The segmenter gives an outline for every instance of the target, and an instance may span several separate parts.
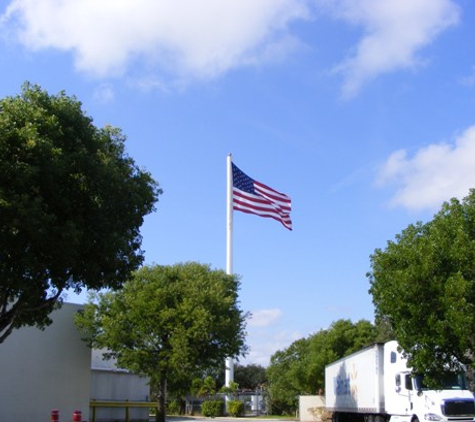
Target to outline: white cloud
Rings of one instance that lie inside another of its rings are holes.
[[[254,327],[266,327],[272,325],[280,319],[282,312],[280,309],[265,309],[261,310],[253,311],[250,319],[248,325]]]
[[[30,49],[38,50],[51,48],[73,52],[77,69],[100,77],[123,74],[138,60],[153,68],[158,67],[180,77],[207,78],[216,76],[232,68],[278,57],[295,47],[295,41],[287,28],[292,21],[309,18],[308,0],[203,0],[199,1],[167,0],[13,0],[2,17],[3,30],[8,30]]]
[[[458,22],[459,10],[454,0],[205,0],[197,1],[181,0],[12,0],[0,21],[2,31],[32,50],[56,49],[72,53],[77,70],[98,77],[109,77],[132,73],[137,78],[138,69],[148,69],[147,75],[138,75],[146,78],[148,86],[186,86],[190,80],[214,78],[234,68],[282,60],[302,45],[302,41],[292,34],[290,25],[296,22],[311,20],[326,13],[351,25],[362,28],[363,34],[353,47],[347,59],[335,67],[335,71],[343,76],[343,96],[355,96],[364,85],[379,75],[399,69],[415,68],[421,62],[420,51],[434,40],[442,32]],[[324,39],[311,41],[326,43]]]
[[[269,366],[271,356],[278,351],[286,348],[295,341],[303,337],[301,333],[296,331],[290,331],[282,328],[281,319],[283,313],[281,309],[274,308],[272,309],[264,309],[252,311],[252,316],[248,322],[248,333],[246,341],[250,348],[249,353],[245,358],[241,360],[241,364],[256,364],[264,366]]]
[[[416,152],[413,157],[408,157],[407,152],[403,150],[394,152],[382,167],[377,180],[378,185],[394,184],[399,187],[391,201],[391,205],[404,207],[412,210],[433,209],[438,208],[442,203],[454,197],[462,198],[468,194],[470,188],[475,188],[475,126],[471,126],[451,143],[433,144],[423,148]]]
[[[264,330],[260,329],[253,332],[249,333],[248,342],[250,349],[248,356],[240,362],[245,365],[250,363],[261,365],[265,367],[269,365],[271,356],[275,354],[277,351],[281,351],[289,347],[294,342],[304,337],[299,331],[277,330]]]
[[[114,90],[112,86],[112,85],[104,83],[99,85],[96,89],[94,93],[94,98],[97,102],[105,104],[110,102],[114,100],[115,96]]]
[[[418,55],[420,50],[428,45],[443,31],[458,22],[459,11],[454,1],[450,0],[334,0],[317,0],[319,4],[332,13],[336,18],[341,19],[352,25],[363,27],[364,34],[356,47],[345,61],[336,67],[336,71],[342,74],[344,79],[343,90],[343,97],[351,97],[357,94],[362,86],[379,75],[398,69],[408,69],[416,67],[422,61]]]

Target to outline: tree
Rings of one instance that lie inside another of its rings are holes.
[[[230,381],[228,386],[222,386],[219,391],[220,393],[224,394],[229,398],[231,398],[231,400],[235,400],[237,396],[239,391],[239,387],[238,383],[234,381]]]
[[[468,196],[461,201],[454,199],[445,203],[432,220],[424,224],[420,222],[410,225],[398,235],[394,241],[389,241],[385,250],[377,249],[371,257],[371,270],[368,274],[377,316],[389,324],[395,336],[408,358],[408,362],[417,373],[424,375],[429,382],[436,387],[440,375],[449,370],[459,370],[461,364],[473,364],[475,348],[475,222],[475,191],[471,190]]]
[[[267,377],[266,370],[263,366],[255,364],[250,364],[246,365],[236,364],[234,368],[234,380],[238,385],[239,391],[254,391],[267,383]]]
[[[71,289],[78,293],[83,289],[118,288],[143,261],[140,231],[144,216],[152,211],[161,191],[149,173],[138,168],[133,160],[124,153],[125,137],[119,129],[111,127],[97,129],[90,118],[82,111],[80,102],[62,92],[57,95],[50,95],[39,87],[25,83],[20,95],[0,100],[0,344],[15,330],[25,325],[43,328],[52,322],[48,315],[60,301],[64,290]]]
[[[342,319],[332,323],[329,329],[321,330],[305,339],[301,339],[291,344],[288,349],[278,352],[271,357],[271,363],[267,371],[269,382],[269,389],[272,406],[282,412],[291,413],[297,409],[297,399],[299,395],[317,394],[323,391],[325,386],[325,366],[334,361],[359,350],[373,343],[377,335],[377,330],[369,321],[363,320],[353,323],[349,320]]]
[[[222,365],[226,357],[236,357],[245,352],[245,322],[247,315],[238,308],[238,295],[239,281],[237,277],[225,274],[222,270],[211,270],[209,266],[197,263],[188,263],[171,266],[146,266],[135,272],[132,279],[124,284],[123,289],[97,295],[97,300],[86,305],[83,312],[77,316],[77,326],[89,335],[89,345],[98,348],[108,348],[107,357],[115,357],[119,366],[150,377],[151,387],[158,392],[159,411],[156,420],[165,421],[165,395],[168,379],[189,379],[190,388],[195,374],[207,368]]]
[[[292,343],[287,349],[277,352],[271,356],[270,364],[267,370],[267,375],[269,382],[269,387],[268,389],[270,401],[270,405],[272,413],[285,414],[291,414],[296,410],[297,406],[298,395],[303,394],[304,388],[301,383],[304,367],[303,363],[308,355],[309,339],[303,338]]]
[[[373,324],[366,320],[360,320],[354,323],[347,319],[341,319],[332,323],[329,329],[319,331],[310,338],[309,352],[306,364],[308,377],[307,382],[309,393],[314,394],[320,391],[324,391],[325,385],[325,366],[341,358],[349,355],[375,342],[377,335],[377,331]]]
[[[194,393],[199,397],[213,397],[216,393],[217,389],[216,382],[214,378],[210,376],[206,376],[203,380],[199,379],[194,379],[192,382]]]

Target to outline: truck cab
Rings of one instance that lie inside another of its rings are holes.
[[[474,395],[468,390],[465,374],[450,374],[444,377],[441,390],[431,390],[425,384],[422,376],[415,375],[408,369],[406,360],[398,350],[397,343],[393,341],[385,344],[384,358],[385,362],[384,366],[385,370],[385,410],[390,416],[390,422],[402,422],[447,421],[455,422],[474,421],[475,413]]]

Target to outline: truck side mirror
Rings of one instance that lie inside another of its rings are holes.
[[[399,393],[401,390],[401,379],[400,374],[396,374],[395,377],[395,382],[396,386],[395,391]]]

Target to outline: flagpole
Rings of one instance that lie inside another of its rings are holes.
[[[226,234],[226,274],[231,275],[233,274],[233,269],[232,248],[233,244],[232,240],[233,230],[233,186],[232,163],[232,155],[228,153],[227,160],[227,211]],[[227,358],[225,364],[225,386],[229,387],[230,383],[234,381],[234,363],[232,358]]]
[[[232,165],[232,155],[228,153],[227,160],[227,228],[226,235],[227,233],[226,248],[226,273],[231,276],[233,272],[232,251],[232,245],[233,223],[233,188]]]

